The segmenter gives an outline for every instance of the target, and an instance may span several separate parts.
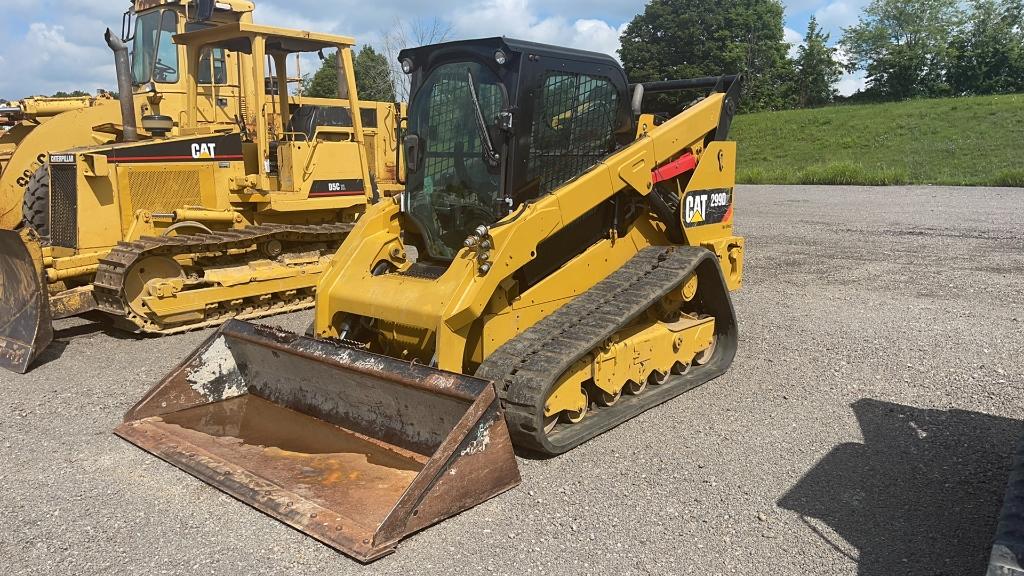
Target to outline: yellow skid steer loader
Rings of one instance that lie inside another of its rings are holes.
[[[732,232],[736,145],[726,139],[740,93],[741,78],[730,76],[629,86],[621,65],[606,55],[494,37],[405,50],[399,58],[414,87],[403,146],[408,177],[404,194],[370,206],[335,255],[318,288],[314,339],[232,320],[139,402],[115,433],[218,488],[363,562],[391,553],[401,538],[479,503],[517,484],[519,477],[512,447],[557,456],[661,403],[723,374],[734,360],[738,331],[729,292],[741,286],[744,241]],[[670,119],[642,113],[644,94],[683,89],[711,91],[701,100]]]

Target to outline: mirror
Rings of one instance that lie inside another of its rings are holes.
[[[121,38],[122,42],[127,43],[133,40],[133,32],[132,27],[134,11],[131,9],[124,12],[122,22],[122,29]]]

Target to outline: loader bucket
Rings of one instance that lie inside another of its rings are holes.
[[[230,321],[135,405],[115,434],[238,499],[360,561],[369,562],[393,552],[399,541],[408,535],[469,508],[517,485],[520,475],[493,383],[239,321]]]
[[[27,229],[20,232],[0,229],[0,367],[22,374],[27,372],[32,363],[54,338],[47,290],[43,275],[41,250],[38,238],[33,231]]]

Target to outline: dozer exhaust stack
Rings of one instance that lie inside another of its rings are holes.
[[[53,339],[52,321],[46,285],[43,275],[41,250],[38,238],[29,228],[19,232],[0,229],[0,368],[23,374],[27,372],[31,364]]]
[[[103,37],[114,54],[116,75],[117,79],[123,127],[123,142],[134,142],[139,140],[138,130],[133,97],[133,86],[128,48],[108,27]]]
[[[505,421],[492,383],[243,322],[231,320],[130,410],[116,434],[238,499],[365,563],[391,553],[403,537],[476,505],[517,485],[519,474]]]

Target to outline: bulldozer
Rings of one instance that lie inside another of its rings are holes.
[[[487,38],[403,50],[399,59],[413,86],[402,149],[407,176],[404,193],[370,206],[332,259],[318,287],[313,337],[240,321],[229,321],[151,390],[127,415],[115,434],[238,499],[365,563],[390,554],[404,537],[502,493],[520,482],[515,451],[550,457],[562,454],[655,406],[724,374],[737,350],[737,324],[730,293],[742,287],[744,239],[733,234],[736,146],[727,136],[741,93],[742,77],[728,76],[630,85],[619,62],[607,55],[504,38]],[[676,90],[702,90],[700,100],[670,118],[644,113],[645,95]]]
[[[28,98],[7,106],[10,129],[0,135],[0,229],[13,230],[26,221],[31,223],[44,217],[46,205],[40,203],[40,196],[25,193],[45,186],[46,175],[44,169],[47,153],[115,142],[121,133],[116,128],[121,116],[117,100],[102,94],[96,97],[58,98]],[[135,0],[124,14],[119,43],[130,45],[131,82],[127,89],[137,116],[160,115],[175,119],[172,133],[176,134],[185,113],[188,66],[183,50],[172,42],[173,35],[223,24],[252,22],[254,4],[248,0]],[[202,96],[197,102],[202,121],[223,126],[233,126],[236,122],[230,112],[236,109],[238,74],[252,66],[245,57],[232,52],[218,52],[205,56],[201,64]]]
[[[230,318],[253,318],[312,307],[318,278],[367,204],[401,191],[396,122],[403,108],[395,103],[359,101],[352,62],[353,38],[235,23],[174,35],[189,61],[184,110],[177,136],[171,135],[173,120],[163,115],[145,115],[139,129],[131,96],[122,97],[122,134],[149,134],[146,138],[49,154],[46,162],[45,219],[18,232],[0,230],[0,274],[5,294],[0,304],[0,366],[23,374],[52,339],[52,320],[93,314],[127,331],[163,335],[216,325]],[[235,95],[220,112],[236,119],[229,127],[209,122],[199,104],[205,86],[201,63],[209,54],[242,54],[252,63],[248,74],[239,74],[239,84],[215,89]],[[288,65],[294,55],[338,51],[339,100],[303,98],[290,94]],[[120,83],[130,82],[124,50],[117,66]]]

